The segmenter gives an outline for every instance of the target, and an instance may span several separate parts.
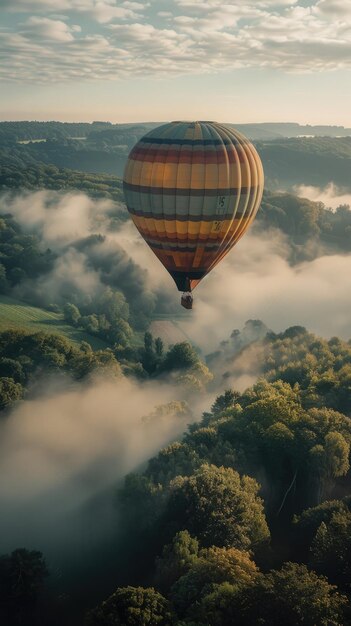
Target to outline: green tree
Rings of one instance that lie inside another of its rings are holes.
[[[345,475],[349,466],[348,456],[351,439],[351,425],[349,419],[344,415],[328,408],[303,408],[300,387],[279,381],[272,383],[262,380],[245,392],[235,404],[222,410],[217,407],[204,417],[203,423],[215,428],[214,441],[204,458],[216,463],[221,455],[243,473],[261,475],[263,467],[268,480],[270,488],[263,491],[269,513],[284,513],[289,516],[298,508],[303,508],[315,503],[315,494],[319,492],[319,500],[332,488],[338,478]],[[197,424],[192,429],[191,436],[186,441],[200,453],[196,440],[196,432],[201,429],[202,424]]]
[[[154,348],[154,340],[152,334],[147,330],[144,335],[144,348],[140,351],[141,361],[144,368],[149,374],[153,374],[156,370],[159,360]]]
[[[322,522],[318,528],[311,546],[311,565],[317,571],[327,576],[329,580],[336,584],[342,589],[350,593],[351,589],[351,511],[340,511],[334,513],[328,522]]]
[[[330,521],[335,513],[344,513],[348,512],[347,503],[341,500],[326,501],[319,505],[305,510],[298,516],[295,515],[293,521],[293,532],[294,552],[298,551],[299,557],[303,560],[307,560],[310,556],[309,552],[313,538],[314,538],[321,524],[327,525]]]
[[[158,405],[147,415],[142,418],[142,421],[147,424],[151,424],[157,422],[160,426],[162,423],[170,423],[175,420],[184,422],[184,425],[190,421],[193,417],[192,412],[187,402],[183,401],[172,401],[161,405]]]
[[[213,415],[217,415],[229,408],[233,406],[238,402],[240,397],[240,393],[230,389],[228,389],[221,395],[217,397],[211,408],[211,412]]]
[[[350,466],[349,462],[350,444],[346,441],[344,435],[336,431],[332,431],[326,434],[324,441],[324,445],[320,444],[315,445],[310,451],[311,460],[319,477],[319,500],[324,495],[331,491],[335,479],[346,474]]]
[[[45,579],[48,575],[47,568],[42,554],[37,551],[29,551],[25,549],[18,549],[9,554],[0,556],[0,616],[5,624],[30,624],[34,623],[34,616],[39,594]]]
[[[159,337],[158,336],[155,340],[155,351],[158,357],[161,358],[163,355],[164,349],[164,345],[162,339]]]
[[[193,447],[184,442],[174,442],[159,452],[157,456],[153,457],[148,463],[146,471],[146,475],[151,478],[155,484],[161,483],[164,487],[173,479],[179,475],[187,476],[192,474],[202,463],[201,459]]]
[[[177,384],[190,391],[202,391],[213,377],[207,366],[202,362],[194,348],[187,342],[183,342],[174,345],[169,349],[164,358],[159,365],[159,371],[165,373],[172,374],[172,380]]]
[[[63,310],[64,312],[64,317],[67,322],[72,325],[75,326],[79,323],[81,316],[80,312],[77,306],[71,303],[66,303]]]
[[[258,570],[249,553],[232,548],[223,548],[213,547],[199,551],[199,555],[190,566],[187,572],[179,578],[172,588],[171,594],[172,600],[179,615],[190,617],[205,621],[209,598],[218,587],[224,583],[230,583],[232,591],[238,592],[248,585],[252,584],[258,574]],[[201,606],[199,611],[199,602]]]
[[[129,324],[126,320],[120,318],[111,324],[111,329],[109,333],[107,333],[107,338],[110,338],[111,341],[116,343],[119,346],[129,346],[133,336],[133,331]]]
[[[109,321],[112,322],[117,321],[121,318],[128,321],[129,315],[129,307],[125,297],[122,292],[118,291],[114,291],[112,288],[108,287],[103,293],[100,297],[97,303],[97,312],[105,314]]]
[[[24,393],[24,389],[20,383],[15,383],[13,379],[6,377],[2,377],[0,380],[0,409],[8,408],[14,403],[18,401],[23,398]]]
[[[81,352],[79,352],[75,355],[70,364],[70,369],[75,378],[80,379],[89,376],[97,375],[111,380],[122,377],[122,370],[112,351],[108,349],[105,350]]]
[[[21,364],[18,360],[13,359],[4,357],[0,357],[0,377],[12,378],[16,383],[23,383],[25,378],[24,370]]]
[[[207,592],[198,603],[191,606],[188,611],[191,617],[186,620],[186,626],[223,626],[236,625],[240,623],[240,602],[242,590],[238,585],[227,582],[214,585],[209,585]],[[188,621],[193,618],[195,621]],[[248,622],[245,626],[249,626]]]
[[[190,533],[195,535],[204,546],[215,546],[235,547],[241,549],[256,548],[269,540],[269,532],[264,513],[262,500],[258,496],[259,485],[255,480],[247,476],[242,477],[233,469],[208,465],[204,465],[191,476],[175,478],[170,485],[171,490],[167,513],[170,520],[180,528],[187,527]]]
[[[192,537],[186,529],[177,533],[170,544],[163,547],[162,557],[156,558],[155,586],[163,592],[167,592],[178,579],[186,573],[197,560],[199,549],[199,544],[196,538]]]
[[[300,626],[312,625],[317,626],[344,626],[344,611],[347,605],[346,597],[340,594],[335,586],[329,584],[326,578],[308,570],[306,566],[293,563],[285,563],[281,570],[273,570],[265,575],[261,574],[256,580],[255,584],[246,588],[240,601],[240,617],[235,623],[241,626],[256,624],[271,626]]]
[[[146,352],[153,352],[153,338],[152,334],[148,331],[146,331],[144,335],[144,348]]]
[[[198,355],[192,346],[187,342],[186,342],[176,344],[170,348],[165,357],[163,365],[163,370],[166,371],[177,370],[190,369],[198,363],[199,359]]]
[[[174,623],[170,605],[168,601],[158,592],[154,588],[130,587],[119,588],[106,600],[100,605],[89,613],[86,620],[87,626],[170,626]]]

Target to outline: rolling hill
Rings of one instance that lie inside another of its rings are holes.
[[[22,328],[63,335],[73,343],[78,344],[84,341],[88,342],[94,350],[103,349],[107,347],[106,343],[98,338],[84,332],[83,330],[74,328],[65,322],[62,314],[52,312],[39,308],[31,306],[25,303],[6,296],[0,295],[0,332],[10,328]]]

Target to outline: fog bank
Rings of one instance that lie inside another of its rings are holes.
[[[294,192],[300,197],[307,198],[312,201],[321,202],[328,208],[335,210],[341,205],[347,205],[351,206],[351,195],[349,191],[344,191],[332,182],[322,188],[313,186],[304,185],[294,186]]]
[[[182,324],[188,335],[204,349],[214,349],[221,339],[227,338],[233,328],[240,328],[247,319],[260,319],[275,332],[280,332],[293,325],[302,325],[311,331],[326,337],[337,335],[345,339],[351,338],[351,320],[350,316],[351,294],[351,255],[322,256],[312,261],[292,267],[288,263],[284,250],[284,240],[280,233],[272,231],[261,236],[248,234],[208,277],[206,277],[194,293],[195,299],[195,307],[187,323]]]
[[[55,382],[45,382],[45,390],[34,399],[21,402],[0,425],[0,502],[2,514],[0,518],[0,553],[22,546],[43,550],[48,557],[59,560],[73,548],[77,549],[88,536],[90,542],[97,543],[112,531],[118,517],[114,499],[110,493],[108,509],[96,507],[89,513],[80,517],[79,512],[90,505],[98,495],[115,488],[125,474],[137,468],[167,443],[178,436],[194,418],[188,409],[181,415],[171,406],[167,415],[147,420],[143,419],[158,405],[182,400],[181,389],[157,382],[141,384],[125,379],[114,382],[99,379],[88,386],[74,385],[67,380],[61,390]],[[205,406],[191,402],[197,416]]]

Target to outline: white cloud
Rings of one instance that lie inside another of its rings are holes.
[[[351,336],[350,298],[351,255],[338,255],[322,256],[310,262],[306,262],[294,267],[290,266],[284,254],[285,243],[281,233],[272,231],[260,235],[249,233],[203,281],[194,292],[194,309],[188,323],[182,322],[180,326],[192,339],[205,349],[216,349],[220,339],[228,338],[233,328],[241,328],[247,319],[260,319],[275,332],[280,332],[293,325],[303,325],[310,331],[328,338],[338,336],[348,340]]]
[[[346,16],[351,16],[351,7],[350,3],[343,0],[320,0],[315,6],[314,10],[321,15],[325,15],[327,17],[337,17],[342,18]]]
[[[205,352],[215,349],[219,341],[228,337],[233,328],[242,326],[248,318],[260,318],[277,333],[292,325],[302,324],[312,331],[327,337],[337,335],[347,339],[351,337],[350,300],[351,255],[339,254],[319,257],[292,267],[288,262],[290,247],[288,241],[280,231],[271,230],[259,233],[250,231],[212,272],[200,284],[194,292],[195,306],[188,318],[189,322],[177,321],[190,339],[202,346]],[[163,302],[169,300],[170,308],[176,311],[180,297],[170,276],[142,239],[130,220],[117,232],[110,232],[110,212],[116,209],[110,200],[94,201],[81,193],[61,193],[47,190],[24,194],[11,198],[6,194],[0,197],[0,214],[11,213],[27,233],[36,232],[45,246],[60,251],[60,259],[53,272],[31,286],[31,292],[50,294],[50,301],[57,301],[51,294],[53,289],[60,290],[63,282],[69,280],[88,293],[94,292],[101,282],[97,271],[92,271],[86,257],[70,245],[78,239],[98,232],[106,237],[103,242],[96,244],[99,254],[110,253],[118,248],[124,250],[129,258],[148,273],[143,278],[151,292],[162,292]],[[351,202],[351,196],[330,185],[326,189],[300,188],[302,195],[325,201],[327,207]]]
[[[172,413],[166,417],[147,422],[142,419],[153,411],[156,405],[165,404],[181,398],[181,389],[161,384],[138,384],[124,379],[112,382],[98,379],[85,386],[45,380],[36,396],[20,404],[0,426],[0,471],[4,480],[0,480],[0,503],[2,512],[0,523],[3,551],[26,545],[40,548],[48,559],[60,564],[61,571],[73,553],[76,565],[77,553],[71,548],[78,549],[81,560],[85,533],[86,508],[98,495],[100,506],[89,508],[89,553],[101,541],[105,544],[107,538],[115,538],[118,510],[112,493],[126,473],[136,470],[162,447],[180,435],[186,428],[189,417],[184,419]],[[201,406],[192,399],[192,407],[197,413],[211,405],[212,397],[201,397]],[[107,512],[104,504],[110,502]]]
[[[73,41],[74,38],[73,33],[80,32],[81,28],[77,25],[70,27],[65,22],[48,18],[36,16],[31,16],[23,25],[22,35],[26,38],[31,38],[56,41],[59,42],[66,42]]]
[[[347,205],[351,206],[351,194],[344,191],[332,183],[330,183],[325,187],[323,188],[305,185],[295,186],[294,191],[298,196],[307,198],[312,201],[321,202],[327,207],[335,210],[341,205]]]
[[[140,11],[140,8],[144,8],[138,3],[132,3],[130,2],[122,3],[122,6],[116,6],[108,2],[98,1],[92,6],[82,7],[80,10],[87,13],[98,22],[104,24],[118,19],[123,20],[138,19],[138,13],[135,11]]]
[[[91,0],[20,0],[3,0],[2,4],[11,12],[20,12],[43,11],[47,12],[51,10],[58,11],[84,6],[91,4]]]
[[[244,6],[249,6],[251,5],[259,7],[272,7],[291,6],[297,4],[298,0],[245,0],[242,2],[238,2],[235,0],[231,2],[223,2],[220,0],[208,0],[204,1],[200,0],[174,0],[174,3],[178,5],[178,6],[196,8],[207,10],[213,7],[237,7],[241,5]]]
[[[4,3],[6,11],[32,12],[17,29],[4,29],[0,34],[0,54],[4,59],[0,72],[0,77],[15,80],[27,80],[39,82],[84,79],[113,79],[133,76],[204,73],[249,67],[266,67],[300,72],[319,71],[351,67],[351,8],[340,0],[320,0],[309,6],[301,6],[291,0],[247,0],[223,3],[218,0],[175,0],[144,2],[108,0],[16,0]],[[67,18],[57,19],[58,12],[64,12]],[[61,45],[60,55],[57,55],[56,44]]]

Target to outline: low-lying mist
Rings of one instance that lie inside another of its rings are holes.
[[[340,254],[326,255],[321,248],[318,258],[292,267],[289,263],[289,240],[279,229],[258,232],[257,228],[245,236],[231,252],[202,282],[195,291],[195,308],[179,322],[189,338],[202,348],[204,353],[211,351],[235,328],[242,326],[247,319],[260,318],[274,331],[280,331],[291,325],[304,325],[310,330],[326,337],[338,335],[345,339],[351,337],[351,324],[349,315],[351,279],[351,256]],[[129,301],[137,300],[143,293],[153,304],[156,312],[175,314],[184,313],[179,304],[179,295],[171,278],[141,238],[130,220],[116,223],[114,217],[125,210],[108,200],[95,201],[80,193],[65,194],[49,191],[42,191],[11,198],[5,195],[0,200],[0,213],[12,213],[25,231],[37,233],[44,245],[57,251],[58,257],[51,272],[16,287],[16,297],[36,299],[39,304],[47,305],[53,301],[63,304],[72,293],[86,297],[98,293],[106,283],[123,290]],[[329,193],[344,201],[346,196],[336,196],[336,188],[329,186]]]
[[[212,273],[203,281],[195,292],[195,307],[191,318],[184,326],[188,335],[205,350],[214,349],[220,340],[227,338],[233,328],[240,328],[247,319],[260,319],[275,332],[280,332],[290,326],[299,325],[305,326],[309,330],[325,337],[338,336],[345,339],[351,338],[350,300],[351,284],[351,255],[340,255],[322,256],[310,262],[305,262],[293,267],[289,265],[285,238],[277,231],[253,235],[249,233]]]
[[[321,202],[328,208],[335,210],[342,205],[347,205],[351,206],[351,194],[349,190],[345,190],[339,187],[332,182],[324,187],[319,187],[307,185],[300,185],[293,188],[294,192],[300,197],[307,198],[312,201]]]
[[[52,572],[60,571],[64,578],[73,567],[84,567],[84,563],[96,551],[113,541],[117,533],[118,523],[118,508],[116,504],[115,491],[125,474],[140,467],[162,447],[182,433],[189,422],[200,416],[211,400],[210,396],[191,399],[191,411],[178,412],[176,407],[160,415],[143,419],[153,413],[155,406],[183,400],[186,395],[180,388],[164,383],[139,383],[124,379],[113,382],[99,378],[86,385],[77,385],[68,380],[43,381],[42,390],[32,399],[25,400],[10,412],[0,425],[0,505],[2,513],[0,519],[0,554],[21,547],[42,550]]]
[[[172,282],[166,272],[153,271],[155,263],[154,256],[142,240],[131,221],[127,221],[126,208],[109,200],[93,200],[85,194],[77,192],[64,193],[44,190],[12,196],[6,194],[0,195],[0,215],[12,214],[21,227],[23,232],[37,236],[44,250],[51,249],[56,257],[50,272],[45,273],[34,279],[28,279],[23,281],[12,290],[13,297],[26,300],[38,306],[62,305],[69,301],[79,305],[94,297],[98,297],[107,285],[123,291],[129,302],[138,302],[138,306],[157,306],[162,309],[162,303],[168,303],[161,293],[167,283],[170,287]],[[169,300],[175,303],[174,292],[169,289]]]

